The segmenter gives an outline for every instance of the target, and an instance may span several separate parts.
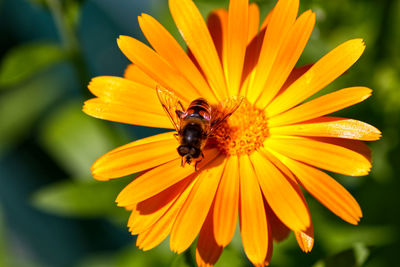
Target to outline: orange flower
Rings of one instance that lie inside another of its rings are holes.
[[[102,181],[143,172],[120,193],[117,199],[118,204],[132,211],[128,224],[131,234],[137,234],[137,244],[143,251],[155,247],[169,235],[171,250],[180,253],[188,248],[198,235],[196,259],[199,266],[211,266],[217,261],[224,247],[229,244],[234,234],[238,215],[243,246],[249,260],[256,266],[269,264],[272,253],[272,240],[281,241],[292,229],[302,250],[309,252],[313,245],[313,229],[308,208],[301,191],[301,186],[339,217],[352,224],[357,224],[362,215],[359,204],[343,187],[321,169],[352,176],[367,175],[371,167],[369,148],[362,141],[378,140],[380,136],[379,130],[365,123],[351,119],[325,116],[362,101],[371,95],[371,90],[364,87],[350,87],[304,102],[342,74],[355,63],[366,47],[361,39],[347,41],[334,49],[314,64],[298,68],[294,68],[311,34],[315,21],[315,14],[309,10],[297,17],[299,0],[280,0],[259,28],[259,8],[245,0],[231,0],[228,11],[220,9],[211,13],[206,24],[192,0],[169,0],[169,6],[174,20],[188,47],[187,54],[163,26],[146,13],[139,17],[139,24],[152,48],[130,37],[120,36],[118,44],[123,53],[134,63],[126,69],[125,78],[111,77],[97,77],[90,82],[89,89],[98,97],[86,101],[83,110],[89,115],[103,119],[130,124],[162,128],[173,128],[158,99],[155,88],[159,85],[167,88],[181,98],[185,106],[196,98],[204,97],[213,105],[235,95],[242,95],[245,99],[239,108],[217,131],[204,151],[205,157],[196,172],[192,166],[181,167],[181,160],[176,150],[178,143],[171,132],[148,137],[117,148],[98,159],[92,167],[94,177]]]

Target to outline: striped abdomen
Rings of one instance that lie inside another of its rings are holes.
[[[209,122],[211,118],[211,107],[205,99],[201,98],[200,98],[191,102],[186,112],[186,115],[184,119],[192,118],[196,118],[203,119]]]

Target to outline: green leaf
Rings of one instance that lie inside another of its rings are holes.
[[[171,252],[167,243],[168,242],[162,242],[160,245],[148,251],[142,251],[133,245],[129,245],[119,250],[115,250],[107,252],[95,253],[90,255],[77,264],[77,267],[112,267],[155,266],[170,266],[171,261],[175,258],[174,253]],[[177,255],[178,258],[182,255]],[[179,266],[184,267],[183,264]]]
[[[36,261],[29,257],[21,257],[19,247],[15,250],[16,247],[11,238],[10,232],[6,231],[6,225],[4,222],[4,214],[2,208],[0,204],[0,266],[3,267],[13,266],[24,267],[37,267],[40,265]]]
[[[247,266],[244,255],[236,248],[231,246],[227,246],[229,247],[225,248],[220,258],[215,265],[217,267],[229,266],[232,267],[240,267]]]
[[[8,149],[15,143],[29,133],[29,129],[34,126],[40,114],[49,107],[49,105],[63,92],[62,73],[52,71],[51,73],[47,73],[34,78],[16,88],[3,93],[0,99],[0,120],[1,124],[0,137],[0,155]]]
[[[9,255],[6,244],[5,235],[5,226],[3,222],[3,215],[2,208],[0,205],[0,266],[7,266],[7,255]]]
[[[334,227],[329,227],[323,228],[326,230],[319,230],[319,232],[324,232],[325,234],[319,240],[325,244],[323,245],[331,250],[343,248],[360,242],[364,243],[368,245],[387,245],[395,242],[396,238],[393,234],[397,232],[392,226],[378,225],[380,226],[358,226],[352,229],[352,226],[346,227],[342,227],[338,226]]]
[[[188,263],[188,259],[186,258],[184,253],[181,254],[177,255],[176,255],[173,260],[170,266],[171,267],[188,267],[192,266]]]
[[[127,247],[117,255],[116,267],[137,266],[168,266],[175,254],[171,252],[168,245],[168,242],[162,242],[161,244],[154,248],[148,251],[140,251],[137,247],[129,246]]]
[[[346,267],[356,267],[363,266],[367,259],[370,253],[369,248],[362,243],[356,243],[353,248],[348,249],[340,252],[327,258],[323,260],[318,261],[313,267],[333,267],[337,266]]]
[[[104,183],[105,182],[81,183],[70,180],[56,183],[41,189],[34,194],[32,199],[34,206],[44,211],[62,216],[83,217],[96,217],[119,216],[122,214],[126,217],[128,213],[123,209],[116,206],[115,199],[118,194],[127,183],[126,179],[120,179]]]
[[[72,177],[77,177],[83,179],[90,179],[90,167],[97,158],[114,148],[124,143],[119,136],[113,134],[103,121],[91,117],[82,112],[82,102],[78,101],[73,101],[62,106],[57,110],[46,120],[42,126],[40,136],[40,141],[43,146],[53,157],[62,166],[70,173]]]
[[[361,243],[358,243],[354,244],[354,249],[353,247],[356,262],[356,266],[361,266],[365,263],[368,258],[370,254],[370,250],[369,249],[365,244]]]
[[[41,7],[46,8],[47,8],[48,5],[47,0],[29,0],[29,2],[32,2],[30,3],[35,4]]]
[[[0,70],[0,87],[12,86],[23,81],[32,76],[39,71],[65,58],[64,52],[58,45],[50,43],[30,43],[15,47],[10,51],[6,55],[1,63]]]
[[[101,253],[88,256],[90,257],[85,258],[80,262],[78,263],[76,267],[114,267],[116,266],[115,261],[116,256],[115,253],[107,253],[103,252]]]
[[[389,224],[371,225],[365,224],[362,220],[360,225],[350,225],[339,220],[316,200],[310,197],[307,202],[311,211],[312,211],[314,221],[318,221],[318,224],[313,225],[315,233],[324,233],[318,236],[318,244],[323,247],[327,251],[338,251],[346,249],[353,246],[358,243],[362,243],[368,246],[385,246],[390,245],[396,242],[397,234],[398,232],[396,228]]]

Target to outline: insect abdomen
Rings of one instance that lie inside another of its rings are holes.
[[[208,121],[210,120],[211,108],[207,101],[205,99],[201,98],[200,98],[193,101],[192,101],[187,110],[187,117],[197,117]]]

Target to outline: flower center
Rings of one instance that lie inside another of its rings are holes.
[[[213,141],[215,140],[216,146],[224,153],[228,155],[237,155],[250,154],[262,146],[265,139],[269,136],[269,132],[267,122],[268,120],[264,111],[256,108],[245,99],[240,106],[228,119],[223,122],[219,128],[215,130]]]

